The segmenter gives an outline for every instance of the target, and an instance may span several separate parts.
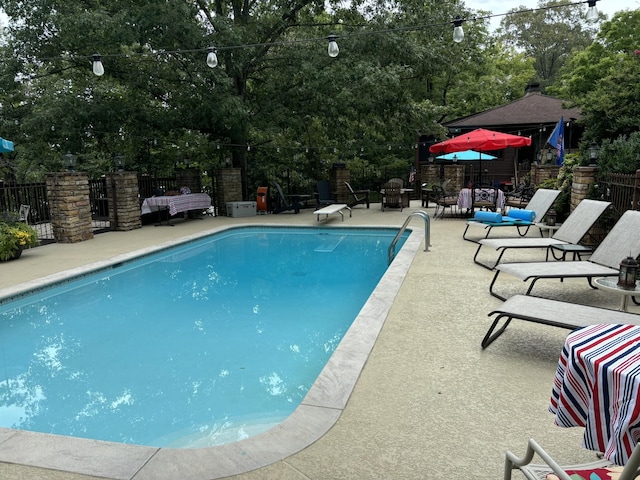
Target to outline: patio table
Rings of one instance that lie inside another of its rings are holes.
[[[180,213],[195,210],[203,211],[207,209],[211,206],[211,198],[206,193],[197,193],[193,194],[189,194],[170,196],[155,196],[144,199],[140,212],[144,215],[155,211],[168,210],[170,216],[174,216]]]
[[[585,426],[583,446],[588,449],[604,453],[604,457],[620,466],[626,463],[640,435],[640,403],[637,398],[640,391],[640,326],[613,324],[599,324],[582,328],[571,333],[567,337],[558,364],[549,409],[555,416],[555,424],[562,427]]]

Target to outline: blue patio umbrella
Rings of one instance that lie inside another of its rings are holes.
[[[497,157],[484,153],[473,150],[465,150],[463,151],[453,152],[438,156],[437,158],[442,160],[463,161],[474,161],[478,160],[479,162],[480,178],[482,178],[482,160],[493,160],[497,158]]]
[[[455,160],[461,161],[486,160],[493,160],[498,157],[472,150],[466,150],[464,151],[454,152],[443,155],[441,155],[435,158],[446,160]]]
[[[12,141],[6,140],[0,137],[0,153],[6,152],[10,152],[14,150],[14,146]]]

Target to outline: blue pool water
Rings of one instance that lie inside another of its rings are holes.
[[[42,432],[152,446],[201,447],[239,440],[260,433],[286,418],[296,409],[387,268],[387,248],[397,231],[390,229],[345,229],[255,227],[233,229],[14,300],[0,305],[0,426]]]

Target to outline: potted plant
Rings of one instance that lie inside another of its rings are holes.
[[[32,227],[9,216],[0,217],[0,261],[6,261],[19,258],[23,249],[33,247],[38,245],[37,233]]]

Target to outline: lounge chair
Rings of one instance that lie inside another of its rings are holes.
[[[476,264],[491,270],[498,265],[507,249],[526,248],[547,248],[547,260],[552,245],[559,250],[563,250],[563,245],[573,245],[572,253],[588,253],[592,251],[590,247],[577,248],[578,244],[589,230],[611,203],[602,201],[583,199],[551,238],[526,237],[481,239],[473,259]],[[499,255],[493,266],[478,260],[478,256],[483,246],[500,251]]]
[[[525,236],[528,232],[530,227],[536,223],[540,223],[557,198],[560,193],[560,190],[542,189],[538,189],[529,202],[526,209],[535,212],[535,216],[532,221],[525,222],[521,221],[514,222],[510,220],[497,222],[480,222],[470,218],[463,233],[463,239],[476,243],[479,241],[466,236],[468,229],[472,226],[485,228],[487,234],[482,238],[487,238],[494,227],[516,227],[517,231],[520,236]],[[542,237],[542,231],[540,233]]]
[[[366,189],[367,190],[360,190],[354,191],[349,182],[344,182],[350,194],[351,199],[347,204],[348,207],[351,208],[356,205],[361,204],[366,204],[366,209],[370,208],[370,202],[369,198],[370,190]]]
[[[490,312],[488,316],[495,316],[492,323],[481,342],[483,350],[500,336],[514,319],[536,323],[573,330],[587,326],[603,323],[640,325],[640,315],[608,309],[525,295],[514,295]],[[501,320],[505,321],[498,329]]]
[[[619,480],[632,480],[636,478],[637,471],[640,466],[640,447],[638,443],[624,468],[616,466],[608,460],[604,459],[580,465],[560,466],[535,440],[530,439],[524,457],[520,458],[510,451],[506,452],[504,479],[510,480],[512,470],[517,469],[529,480],[547,479],[549,474],[553,474],[561,480],[571,480],[576,478],[593,479],[600,479],[615,478]],[[544,465],[534,465],[530,463],[536,454],[547,464]],[[608,473],[612,469],[618,473]]]
[[[330,183],[326,180],[319,180],[316,185],[316,199],[317,207],[320,208],[336,203],[335,199],[331,192]]]
[[[279,195],[279,201],[277,205],[273,210],[274,214],[292,210],[297,214],[299,213],[301,206],[301,202],[291,202],[284,194],[282,188],[280,184],[276,182],[275,185]]]
[[[402,197],[402,184],[397,181],[391,180],[384,185],[384,192],[382,196],[381,207],[383,212],[385,207],[400,208],[401,212],[403,208]]]
[[[618,276],[620,261],[629,256],[637,259],[640,254],[640,211],[629,210],[624,213],[587,261],[553,262],[502,263],[496,266],[496,271],[489,288],[490,293],[497,298],[505,301],[505,297],[498,294],[493,290],[497,280],[501,272],[512,275],[524,281],[532,280],[526,293],[528,296],[537,281],[543,279],[586,278],[592,288],[597,288],[592,285],[593,277],[605,277]]]

